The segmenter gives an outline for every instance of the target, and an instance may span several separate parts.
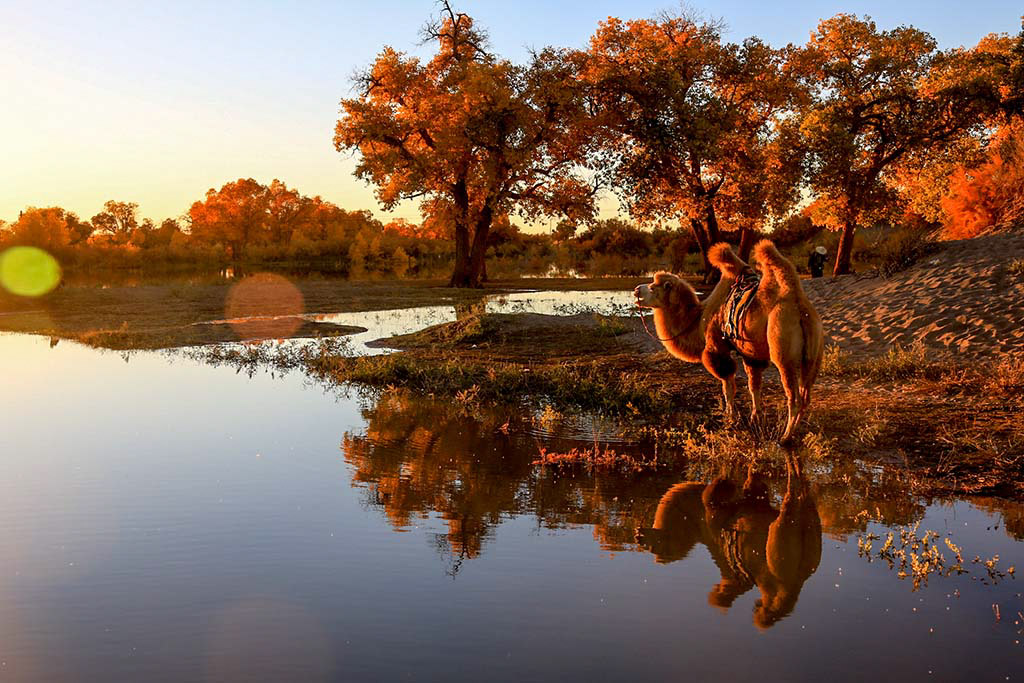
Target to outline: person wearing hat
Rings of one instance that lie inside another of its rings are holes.
[[[808,261],[808,266],[813,278],[818,278],[823,276],[824,268],[827,256],[827,249],[823,246],[818,245],[810,255]]]

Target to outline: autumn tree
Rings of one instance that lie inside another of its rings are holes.
[[[954,68],[945,70],[945,87],[957,93],[960,97],[973,100],[976,105],[982,105],[988,114],[998,113],[1004,121],[1024,118],[1024,17],[1020,32],[1013,37],[1003,33],[993,33],[982,38],[977,45],[970,49],[962,48],[950,51],[956,57]]]
[[[218,190],[212,188],[207,191],[205,200],[193,203],[188,214],[191,225],[191,234],[197,241],[224,245],[229,249],[231,258],[236,259],[243,257],[246,249],[251,245],[265,241],[270,199],[268,188],[250,178],[227,183]]]
[[[15,244],[34,246],[53,251],[69,246],[80,222],[75,214],[58,207],[38,208],[30,207],[20,213],[19,218],[10,227],[10,241]]]
[[[250,178],[228,183],[218,190],[209,190],[204,201],[194,203],[189,212],[193,234],[198,240],[227,245],[233,259],[242,258],[250,245],[267,243],[284,246],[289,244],[293,234],[306,223],[322,218],[317,211],[323,211],[325,203],[318,198],[310,199],[276,179],[267,187]]]
[[[899,162],[921,150],[938,151],[983,124],[977,100],[935,76],[957,72],[958,54],[939,52],[930,34],[908,26],[881,32],[870,19],[841,14],[821,22],[806,46],[794,56],[791,64],[814,94],[804,109],[801,129],[810,158],[810,185],[817,196],[817,219],[842,232],[833,273],[850,273],[853,241],[857,225],[872,222],[898,204],[898,195],[891,177]]]
[[[336,125],[334,143],[338,151],[351,150],[359,153],[356,175],[376,186],[376,196],[387,210],[409,199],[422,199],[424,214],[441,213],[451,217],[455,247],[455,264],[450,286],[475,287],[483,280],[488,237],[494,218],[515,212],[528,218],[561,213],[583,218],[592,214],[596,185],[580,168],[595,137],[586,128],[586,112],[570,54],[548,49],[534,55],[528,66],[514,64],[489,53],[485,35],[466,14],[455,12],[445,0],[441,18],[424,29],[425,38],[437,44],[436,54],[427,62],[386,47],[370,68],[356,78],[357,96],[341,100],[342,114]]]
[[[267,189],[268,233],[268,238],[271,243],[285,245],[289,243],[293,234],[299,225],[311,219],[317,208],[317,201],[302,195],[296,190],[288,188],[285,184],[276,178]]]
[[[947,223],[945,230],[948,235],[955,238],[970,238],[997,228],[1024,222],[1024,126],[1018,125],[1005,128],[991,145],[987,156],[983,162],[973,166],[961,166],[952,173],[947,193],[941,200],[941,205],[946,215]]]
[[[613,131],[607,152],[613,164],[614,184],[631,213],[642,218],[681,220],[692,232],[703,253],[708,273],[707,250],[721,238],[722,220],[749,231],[764,222],[770,214],[782,214],[795,200],[800,174],[800,153],[786,115],[800,94],[795,82],[783,71],[784,54],[751,37],[741,44],[723,44],[718,25],[667,14],[655,20],[622,21],[613,17],[600,24],[590,43],[584,76],[602,113],[602,123]]]
[[[1020,145],[1024,95],[1024,35],[1024,30],[1016,36],[994,33],[983,37],[975,47],[950,50],[947,58],[929,75],[925,87],[970,103],[984,123],[951,144],[917,150],[896,165],[892,183],[899,189],[910,211],[930,221],[944,224],[947,234],[964,237],[978,234],[1000,224],[1014,221],[1014,205],[1019,203],[1019,181],[1013,175],[1021,162]]]
[[[91,222],[95,230],[106,233],[112,236],[115,242],[122,243],[127,242],[133,232],[139,227],[138,218],[138,204],[133,202],[120,202],[111,200],[104,203],[103,211],[93,216]]]

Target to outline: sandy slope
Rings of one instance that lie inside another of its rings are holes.
[[[894,344],[908,346],[920,342],[930,349],[971,357],[992,356],[1007,352],[1024,353],[1024,272],[1010,273],[1013,261],[1024,263],[1024,229],[1015,232],[943,243],[940,251],[927,257],[910,268],[889,278],[856,275],[803,281],[806,291],[822,317],[828,344],[837,344],[845,350],[872,355],[884,353]]]

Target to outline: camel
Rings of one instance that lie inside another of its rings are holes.
[[[658,272],[651,283],[638,286],[634,292],[638,306],[653,309],[657,337],[669,353],[686,362],[699,362],[722,383],[726,416],[732,418],[735,414],[735,382],[736,364],[732,355],[734,351],[740,356],[747,375],[752,404],[751,418],[756,422],[762,413],[761,387],[763,371],[771,363],[778,369],[787,401],[788,417],[782,441],[789,442],[811,401],[811,388],[820,368],[824,342],[820,318],[804,292],[794,267],[768,239],[758,242],[753,251],[761,272],[760,282],[756,283],[754,270],[735,255],[728,244],[718,243],[709,250],[709,260],[721,273],[721,278],[711,293],[701,302],[691,285],[671,273]],[[745,286],[749,292],[738,308],[730,304],[730,295],[743,296]]]
[[[767,629],[791,613],[796,605],[803,585],[816,570],[820,561],[822,542],[821,521],[799,463],[787,460],[787,478],[785,495],[778,509],[772,505],[767,484],[761,476],[750,469],[742,488],[730,477],[720,476],[710,483],[684,482],[671,487],[660,500],[652,527],[637,529],[637,543],[651,551],[658,563],[667,563],[684,559],[698,543],[705,545],[718,569],[722,579],[708,592],[708,604],[726,612],[737,598],[756,587],[761,594],[754,607],[753,622],[759,629]]]

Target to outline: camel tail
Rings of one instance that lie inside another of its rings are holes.
[[[756,244],[753,250],[754,255],[761,267],[762,272],[766,277],[770,277],[778,284],[780,291],[780,296],[784,296],[790,291],[803,292],[799,276],[793,264],[780,253],[771,240],[763,239]]]
[[[810,403],[812,386],[819,372],[822,362],[824,346],[823,330],[820,317],[805,299],[800,308],[801,331],[803,336],[803,355],[801,367],[801,412],[805,411]]]
[[[714,244],[709,250],[708,255],[709,262],[721,271],[723,277],[735,279],[748,266],[733,251],[729,244],[723,242]]]

